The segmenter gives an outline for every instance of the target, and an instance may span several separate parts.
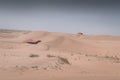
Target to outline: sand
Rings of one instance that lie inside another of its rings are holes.
[[[99,35],[71,34],[54,32],[40,31],[25,31],[5,30],[0,30],[0,80],[64,80],[62,79],[71,80],[120,80],[120,37],[116,36],[104,35]],[[39,40],[43,41],[37,44],[29,44],[24,42],[27,40],[30,39]]]

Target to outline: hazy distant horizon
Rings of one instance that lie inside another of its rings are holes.
[[[43,31],[58,32],[73,33],[82,32],[86,34],[97,34],[116,35],[116,36],[119,35],[120,37],[120,8],[120,1],[116,0],[73,0],[50,0],[52,1],[46,0],[35,1],[23,0],[18,0],[14,2],[15,1],[13,0],[13,2],[9,1],[4,1],[0,3],[0,29],[7,29],[26,30],[38,30]]]

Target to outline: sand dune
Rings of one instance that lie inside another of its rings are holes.
[[[120,64],[120,37],[107,35],[88,35],[60,33],[55,32],[39,31],[22,31],[4,30],[0,30],[0,80],[59,80],[63,79],[74,80],[119,80],[120,78],[120,68],[119,70]],[[29,44],[24,41],[29,40],[27,39],[40,40],[41,40],[41,42],[37,44]]]

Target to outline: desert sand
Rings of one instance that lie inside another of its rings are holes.
[[[57,32],[37,31],[25,31],[5,30],[0,30],[0,80],[65,80],[63,79],[70,80],[120,80],[120,37],[116,36],[104,35],[96,35],[74,34],[63,33]],[[41,40],[42,41],[37,44],[29,44],[25,42],[25,41],[29,39],[37,40]]]

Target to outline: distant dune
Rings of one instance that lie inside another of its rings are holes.
[[[120,68],[119,70],[120,64],[120,37],[107,35],[95,35],[75,34],[59,33],[55,32],[39,31],[26,31],[6,30],[0,30],[0,80],[60,80],[64,79],[71,80],[120,80]],[[38,40],[42,41],[37,44],[30,44],[25,42],[25,41],[30,39],[34,40]]]

